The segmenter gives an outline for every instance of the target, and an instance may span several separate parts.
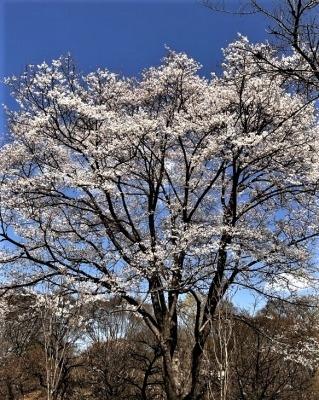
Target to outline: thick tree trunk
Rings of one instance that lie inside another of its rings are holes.
[[[193,351],[197,352],[196,356],[193,355],[193,360],[195,359],[188,374],[190,377],[190,381],[186,383],[187,387],[180,382],[180,371],[176,368],[175,361],[172,357],[168,348],[162,348],[163,360],[163,376],[166,395],[168,400],[199,400],[203,399],[204,392],[204,388],[200,379],[200,371],[203,351],[200,345],[194,347]]]
[[[174,367],[174,363],[173,359],[171,355],[170,349],[167,345],[162,346],[163,362],[163,374],[165,390],[167,396],[167,400],[182,400],[182,396],[180,392],[178,377],[177,371]]]
[[[173,364],[172,360],[169,354],[163,354],[163,359],[164,383],[167,400],[180,400],[182,399],[180,393],[178,393],[178,386],[176,374],[176,371],[174,371]]]

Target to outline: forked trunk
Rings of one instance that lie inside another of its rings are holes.
[[[169,351],[163,352],[163,373],[164,383],[167,400],[202,400],[204,395],[204,387],[200,381],[200,369],[202,357],[202,349],[198,346],[194,346],[193,353],[193,362],[190,370],[187,374],[190,378],[186,383],[182,384],[180,381],[179,371],[176,367],[173,360],[170,355]]]

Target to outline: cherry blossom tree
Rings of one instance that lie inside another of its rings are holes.
[[[225,50],[224,72],[221,77],[202,78],[198,73],[201,65],[184,54],[169,51],[162,64],[144,71],[139,80],[123,78],[102,69],[84,76],[77,72],[70,57],[63,57],[49,64],[28,67],[23,75],[6,80],[19,104],[18,111],[7,111],[12,139],[1,150],[0,218],[1,222],[1,281],[3,290],[48,281],[56,281],[62,275],[64,281],[86,294],[115,295],[127,303],[127,308],[141,317],[158,342],[162,356],[164,381],[167,398],[191,400],[203,398],[208,383],[201,369],[204,349],[212,328],[212,319],[223,296],[236,284],[264,294],[273,283],[288,278],[310,282],[315,280],[316,266],[313,260],[313,244],[317,234],[318,128],[314,104],[306,96],[288,90],[285,77],[276,73],[265,73],[253,54],[259,51],[281,63],[269,45],[251,45],[246,38],[241,37]],[[187,373],[179,373],[179,302],[187,293],[193,296],[197,306]]]

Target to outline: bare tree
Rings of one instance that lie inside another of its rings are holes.
[[[217,0],[207,0],[202,3],[215,12],[225,12],[233,14],[237,14],[246,15],[246,18],[254,18],[254,14],[260,14],[266,18],[269,22],[268,30],[269,38],[274,50],[283,56],[282,62],[276,63],[272,57],[267,56],[265,52],[259,50],[254,53],[256,61],[263,65],[265,73],[278,73],[286,77],[288,81],[295,90],[304,92],[313,98],[318,96],[319,84],[319,23],[318,19],[319,11],[319,4],[317,0],[278,0],[270,1],[248,0],[236,3],[225,2],[221,2]],[[288,58],[291,62],[286,62]]]
[[[84,329],[81,325],[83,320],[81,316],[81,306],[78,298],[72,298],[62,289],[57,289],[48,283],[45,283],[42,291],[35,296],[37,300],[35,304],[36,309],[41,325],[41,332],[44,350],[45,367],[46,377],[46,386],[47,400],[62,400],[65,396],[68,390],[67,381],[71,368],[77,367],[77,363],[70,363],[70,360],[75,359],[73,354],[78,341],[83,334]]]

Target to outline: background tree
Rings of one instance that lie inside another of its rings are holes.
[[[86,315],[86,349],[82,356],[86,375],[90,376],[91,382],[90,386],[94,394],[94,399],[138,399],[143,400],[152,399],[160,399],[163,392],[162,387],[162,374],[160,362],[160,353],[158,347],[147,331],[142,321],[124,308],[125,307],[118,296],[108,301],[92,299],[87,306]]]
[[[19,398],[29,392],[41,388],[42,381],[42,368],[40,360],[41,348],[38,340],[39,326],[39,320],[33,310],[35,300],[34,297],[24,292],[20,291],[1,299],[1,331],[0,336],[1,340],[0,385],[0,392],[3,399],[14,400]]]
[[[233,375],[231,399],[299,399],[312,399],[317,397],[317,390],[314,389],[315,377],[318,367],[318,355],[316,351],[318,340],[317,328],[318,324],[318,311],[312,312],[306,304],[303,308],[299,305],[290,305],[286,303],[271,302],[254,317],[242,315],[236,321],[234,350],[232,356]]]
[[[267,33],[272,47],[276,53],[282,56],[280,59],[276,59],[265,52],[260,48],[253,52],[255,59],[262,67],[264,73],[280,74],[287,79],[287,82],[292,89],[303,92],[312,100],[318,97],[319,81],[319,23],[318,18],[319,4],[317,0],[274,0],[276,1],[251,0],[238,2],[235,6],[229,2],[214,0],[206,0],[202,3],[217,12],[234,13],[253,18],[255,14],[259,14],[266,18],[269,22]]]
[[[225,398],[229,400],[268,400],[272,399],[287,400],[296,399],[315,400],[318,395],[318,311],[314,308],[309,309],[308,304],[311,299],[299,299],[299,305],[272,301],[254,315],[238,310],[229,303],[221,302],[204,353],[204,361],[201,367],[201,378],[209,381],[208,389],[204,396],[205,400]],[[125,330],[119,335],[115,335],[120,324],[112,324],[112,336],[94,335],[92,341],[83,340],[72,352],[70,347],[63,363],[69,370],[65,380],[63,373],[58,386],[60,398],[75,400],[127,399],[160,400],[166,399],[162,376],[162,366],[160,362],[160,353],[155,351],[156,344],[143,323],[125,311],[119,312],[119,299],[115,298],[108,302],[89,299],[89,310],[96,309],[98,313],[82,312],[84,321],[80,328],[84,337],[91,332],[92,326],[101,323],[100,315],[104,317],[102,324],[108,325],[107,319],[115,321],[124,320]],[[41,322],[33,337],[31,334],[17,353],[10,341],[10,335],[7,339],[3,333],[0,338],[3,350],[8,343],[6,358],[1,358],[0,377],[0,393],[4,400],[43,400],[47,398],[45,348],[41,334]],[[3,309],[10,309],[4,322],[8,322],[8,329],[15,323],[15,329],[26,331],[31,321],[23,318],[26,300],[25,293],[22,298],[17,295],[6,298],[7,306],[2,301]],[[181,363],[188,360],[190,338],[193,334],[184,321],[180,328],[180,345]],[[179,305],[185,315],[187,309],[188,320],[196,318],[196,303],[188,300]],[[226,371],[227,380],[222,379]],[[56,340],[53,333],[51,341]],[[85,326],[90,326],[87,333]],[[36,311],[38,307],[29,309]]]
[[[77,366],[75,359],[75,355],[77,343],[83,335],[84,331],[82,326],[83,319],[81,315],[82,311],[81,303],[79,297],[71,297],[63,287],[62,279],[59,286],[48,284],[43,285],[42,291],[35,296],[36,300],[35,305],[37,314],[41,328],[40,332],[42,337],[41,343],[43,347],[47,400],[63,400],[68,396],[69,382],[71,370]]]

